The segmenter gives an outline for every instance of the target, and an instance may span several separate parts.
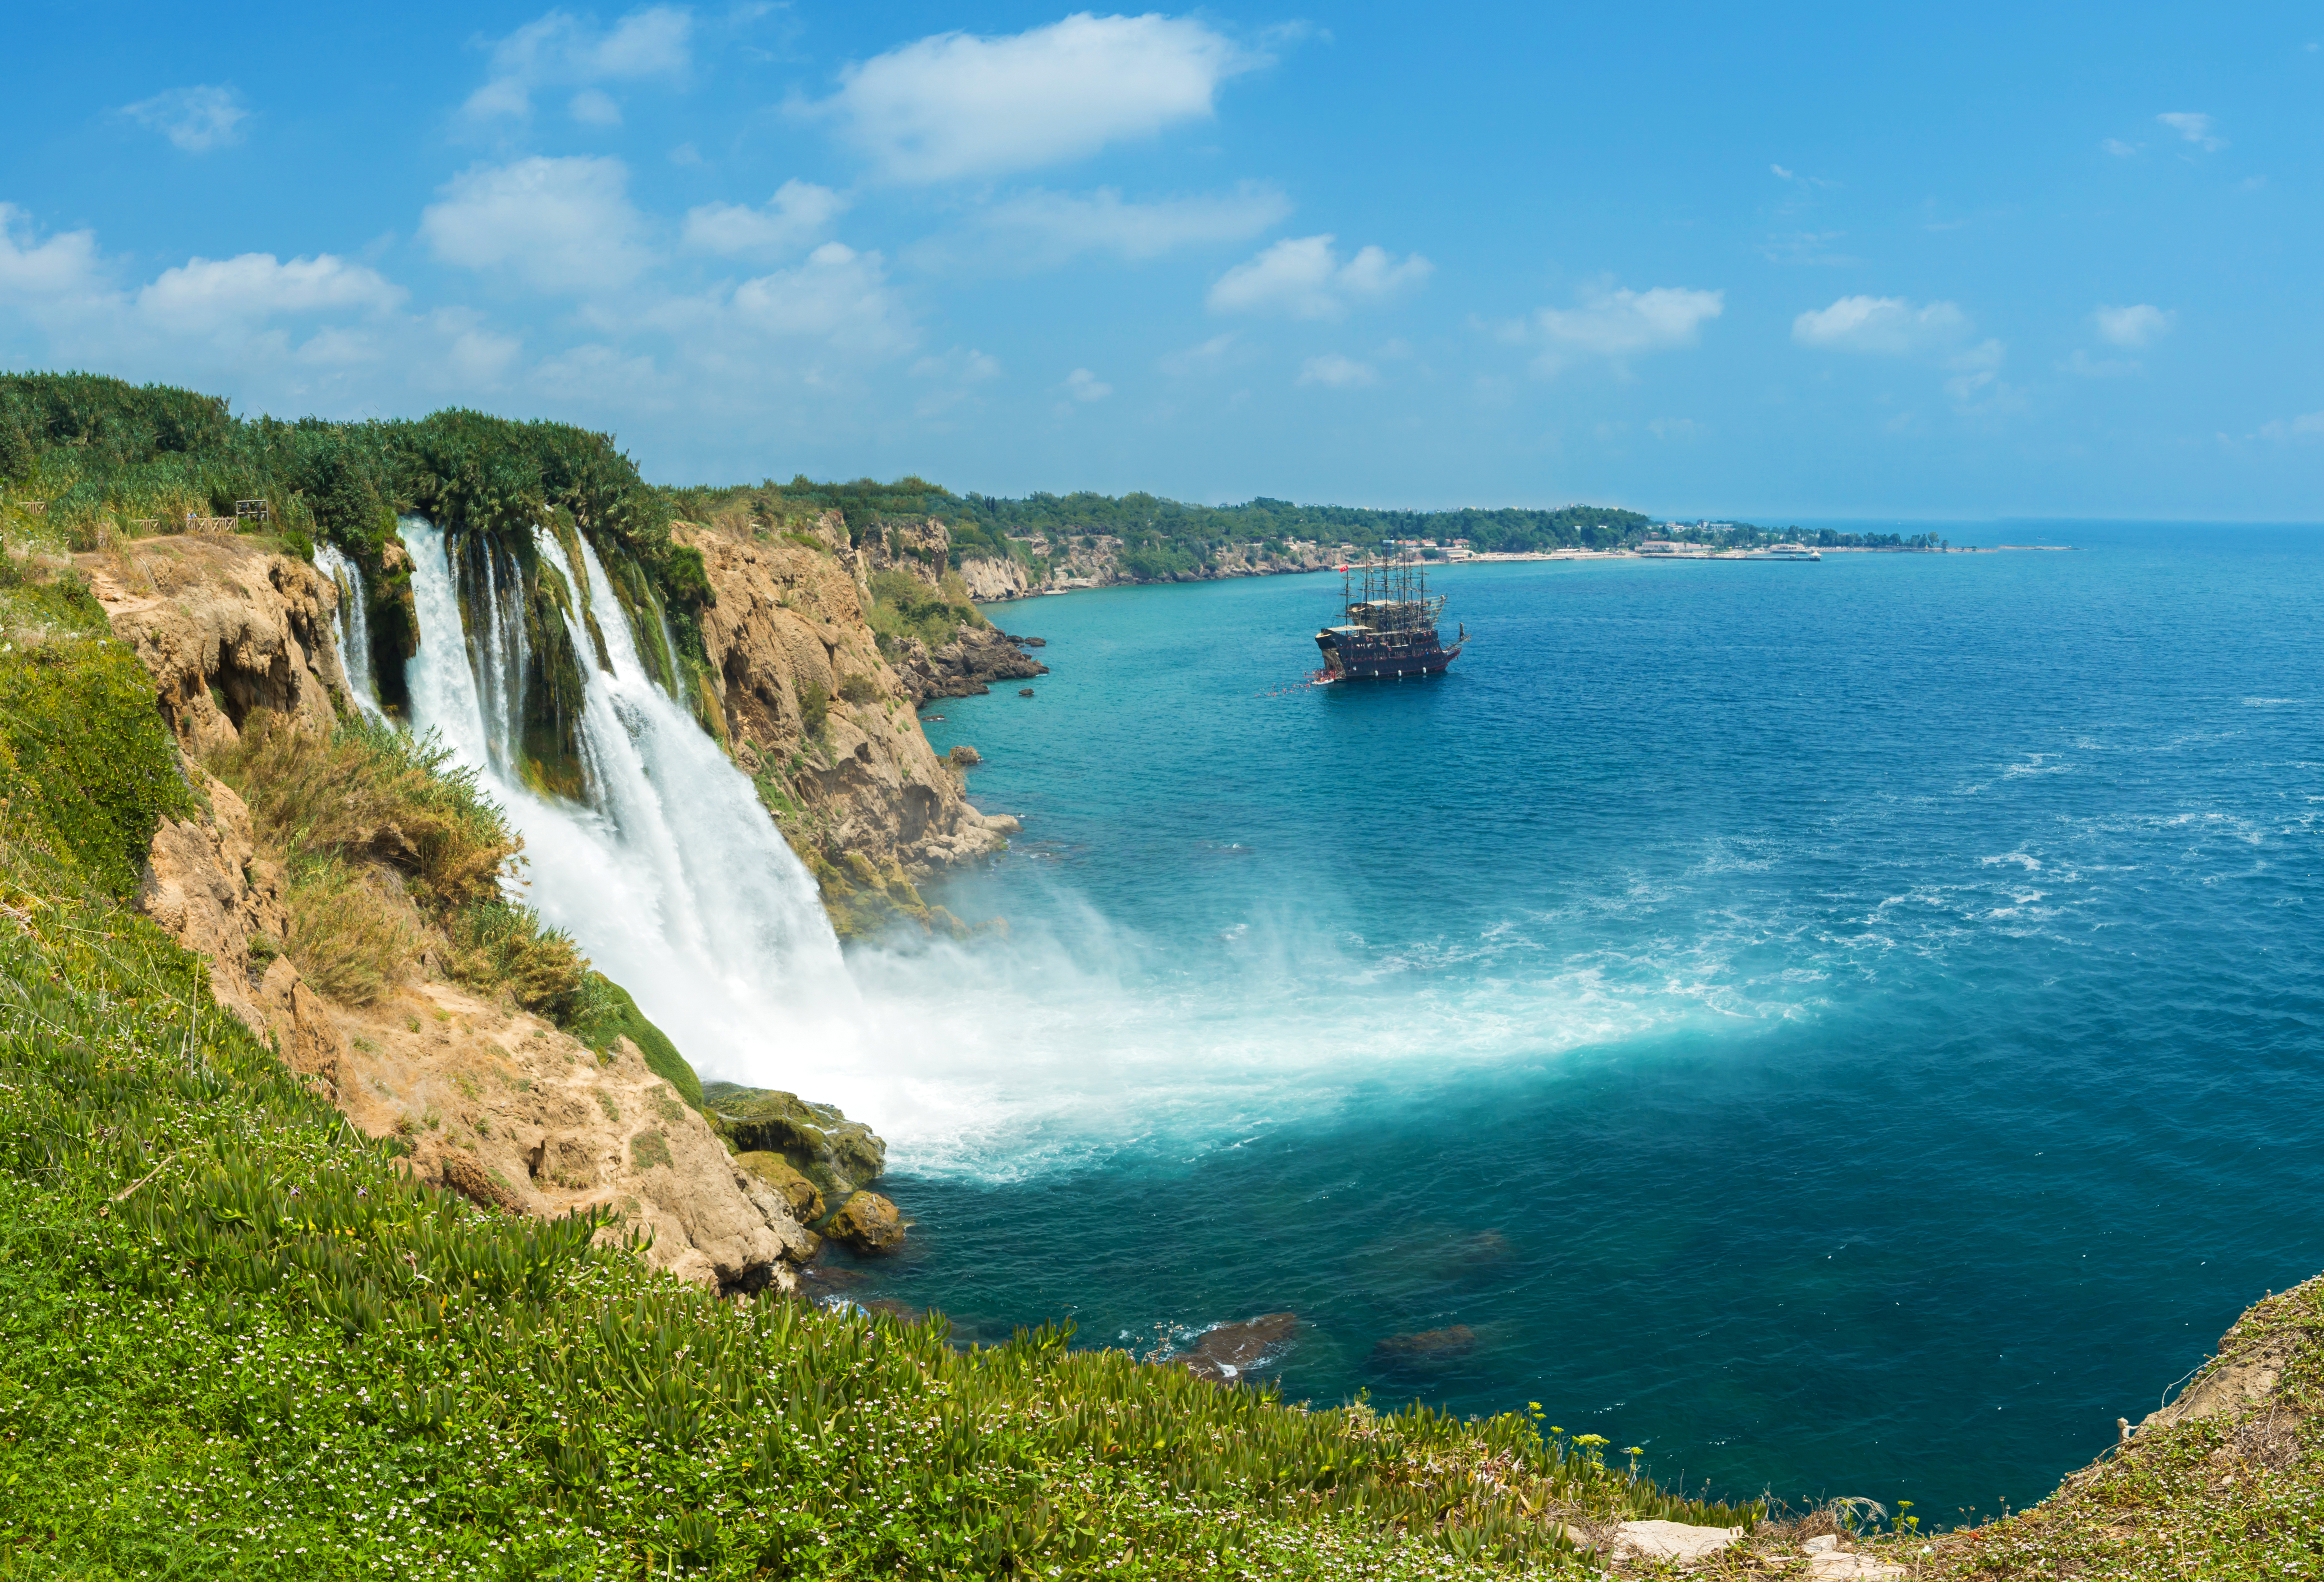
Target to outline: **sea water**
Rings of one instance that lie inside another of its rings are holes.
[[[1327,576],[1096,591],[992,609],[1004,626],[1047,638],[1047,678],[929,706],[931,740],[978,747],[973,799],[1025,819],[1007,856],[937,896],[963,916],[1009,923],[965,946],[896,942],[850,952],[875,1035],[845,1058],[710,1073],[837,1083],[895,1144],[889,1189],[917,1223],[902,1256],[863,1265],[850,1293],[940,1305],[970,1337],[1070,1317],[1084,1343],[1132,1345],[1268,1311],[1296,1311],[1304,1328],[1275,1373],[1294,1400],[1423,1400],[1472,1413],[1543,1403],[1551,1423],[1644,1448],[1654,1474],[1728,1495],[1868,1495],[1941,1521],[2034,1500],[2160,1401],[2248,1301],[2324,1269],[2324,977],[2317,856],[2324,794],[2324,532],[2295,528],[2085,526],[2048,532],[2073,552],[1831,556],[1812,563],[1614,561],[1456,567],[1437,578],[1471,645],[1443,679],[1302,689],[1337,582]],[[1416,1360],[1382,1340],[1460,1328],[1469,1337]],[[2034,536],[1990,524],[1948,531],[1956,543]]]

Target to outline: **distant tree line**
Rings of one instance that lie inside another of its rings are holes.
[[[1762,528],[1748,523],[1670,524],[1661,535],[1676,541],[1748,547],[1782,542],[1797,542],[1814,548],[1935,549],[1944,541],[1933,531],[1909,535],[1871,532],[1842,532],[1829,528],[1809,532],[1795,525],[1780,528]]]
[[[1518,551],[1575,547],[1613,548],[1638,541],[1651,529],[1650,518],[1635,511],[1576,505],[1551,511],[1514,509],[1417,512],[1298,504],[1263,496],[1241,504],[1213,506],[1184,503],[1141,492],[1114,497],[1086,491],[1011,498],[976,494],[958,495],[914,476],[895,481],[816,482],[800,475],[786,485],[770,480],[752,490],[674,491],[680,511],[706,511],[748,493],[756,510],[771,520],[791,513],[840,512],[853,544],[896,523],[939,520],[949,531],[954,565],[965,556],[1010,556],[1031,560],[1025,541],[1044,536],[1060,552],[1070,541],[1108,537],[1120,541],[1120,561],[1132,575],[1155,578],[1210,565],[1222,550],[1284,553],[1293,539],[1370,548],[1389,539],[1465,540],[1478,551]]]

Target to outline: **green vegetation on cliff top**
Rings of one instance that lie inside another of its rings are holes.
[[[541,514],[560,513],[593,537],[622,550],[651,575],[682,648],[700,649],[696,615],[711,591],[698,553],[671,541],[669,495],[646,484],[610,436],[550,421],[522,422],[454,408],[415,421],[377,420],[349,423],[233,417],[224,398],[85,374],[0,374],[0,486],[44,504],[47,521],[78,548],[93,548],[99,534],[177,531],[186,515],[234,517],[238,501],[266,499],[272,531],[298,553],[318,540],[337,544],[376,579],[385,574],[380,552],[398,512],[417,512],[451,531],[526,534]]]

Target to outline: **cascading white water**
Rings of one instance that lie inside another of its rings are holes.
[[[798,1087],[844,1104],[873,1102],[849,1080],[870,1026],[808,874],[782,839],[745,778],[689,715],[650,679],[600,561],[585,541],[577,569],[554,537],[538,534],[535,550],[565,578],[576,603],[594,615],[611,670],[591,663],[597,650],[576,607],[566,619],[586,685],[578,734],[588,784],[585,803],[560,802],[527,789],[514,773],[524,648],[520,594],[505,567],[488,574],[480,632],[466,627],[446,535],[428,523],[408,518],[401,527],[411,560],[420,643],[407,669],[414,730],[437,730],[462,763],[474,767],[526,839],[528,899],[549,921],[570,931],[600,968],[627,989],[697,1067],[712,1074]]]
[[[374,721],[384,717],[377,701],[371,641],[368,630],[365,591],[360,569],[335,546],[325,542],[315,547],[315,564],[337,587],[339,597],[333,625],[334,644],[351,694],[359,709]]]

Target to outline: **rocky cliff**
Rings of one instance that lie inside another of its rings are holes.
[[[145,540],[75,558],[117,636],[131,646],[156,680],[158,707],[182,743],[198,754],[235,739],[239,725],[254,708],[264,708],[311,728],[328,728],[346,685],[330,634],[338,588],[303,560],[271,551],[248,539],[227,536],[174,536]]]
[[[680,523],[673,531],[680,542],[699,551],[715,597],[699,617],[725,744],[825,888],[826,902],[843,932],[862,929],[896,911],[930,921],[914,882],[1002,848],[1015,819],[984,815],[967,802],[960,773],[930,749],[914,711],[945,661],[906,643],[891,660],[870,624],[872,575],[893,567],[898,558],[851,548],[835,514],[808,532]]]
[[[1344,545],[1287,540],[1278,550],[1250,543],[1222,545],[1185,566],[1170,565],[1170,557],[1143,556],[1129,550],[1120,538],[1107,534],[1044,534],[1023,540],[1030,562],[988,558],[962,560],[960,573],[980,601],[1117,585],[1208,580],[1324,570],[1342,563]]]
[[[334,1003],[310,987],[283,948],[292,927],[288,875],[263,847],[240,795],[189,762],[189,772],[204,807],[196,817],[164,819],[154,834],[136,904],[173,939],[208,959],[213,995],[372,1136],[396,1137],[417,1173],[497,1209],[550,1217],[604,1205],[620,1213],[622,1229],[652,1232],[650,1261],[693,1281],[738,1291],[793,1283],[788,1270],[818,1245],[775,1189],[735,1161],[710,1121],[683,1102],[627,1037],[599,1053],[541,1018],[442,980],[442,941],[419,951],[417,974],[364,1006]],[[267,708],[305,731],[329,732],[346,691],[328,627],[337,589],[305,563],[244,538],[148,540],[79,560],[113,629],[153,674],[158,707],[193,759],[235,742],[255,711]]]

